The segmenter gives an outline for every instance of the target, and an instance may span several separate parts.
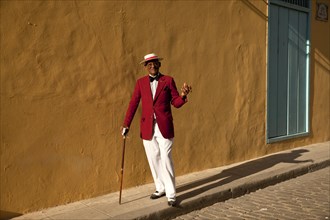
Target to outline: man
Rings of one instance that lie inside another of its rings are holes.
[[[139,63],[143,65],[149,74],[137,80],[133,94],[126,114],[122,131],[122,135],[126,136],[140,101],[142,99],[142,114],[140,124],[140,133],[154,181],[156,190],[150,197],[152,199],[157,199],[165,195],[167,196],[169,206],[176,206],[176,200],[175,179],[173,163],[171,154],[174,135],[173,117],[171,111],[171,103],[174,107],[179,108],[187,102],[187,96],[192,88],[184,83],[179,96],[173,77],[163,75],[159,71],[161,64],[160,59],[156,54],[152,53],[145,56],[143,61]]]

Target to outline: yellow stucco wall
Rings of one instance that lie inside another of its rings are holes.
[[[9,213],[23,213],[112,192],[118,191],[122,141],[119,131],[136,79],[146,74],[138,63],[146,53],[154,52],[164,57],[161,72],[173,76],[179,88],[185,81],[193,85],[193,92],[189,98],[189,103],[179,110],[173,109],[176,134],[173,156],[177,175],[241,161],[285,149],[329,140],[329,79],[330,75],[329,22],[315,21],[315,3],[311,19],[312,40],[311,65],[311,136],[267,145],[265,140],[267,41],[267,1],[234,1],[1,1],[1,207],[1,211]],[[133,123],[127,144],[124,188],[148,183],[152,180],[139,134],[139,109]]]

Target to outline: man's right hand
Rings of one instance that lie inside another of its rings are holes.
[[[129,128],[127,127],[123,127],[122,130],[122,136],[125,138],[127,135],[129,131]]]

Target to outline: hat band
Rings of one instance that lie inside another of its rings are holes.
[[[149,57],[144,60],[146,61],[154,59],[158,59],[158,56],[151,56],[153,57]]]

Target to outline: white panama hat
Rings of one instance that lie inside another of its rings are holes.
[[[148,61],[153,60],[160,60],[164,59],[159,57],[154,53],[150,53],[152,54],[148,54],[144,56],[144,60],[139,63],[142,64],[143,64]]]

